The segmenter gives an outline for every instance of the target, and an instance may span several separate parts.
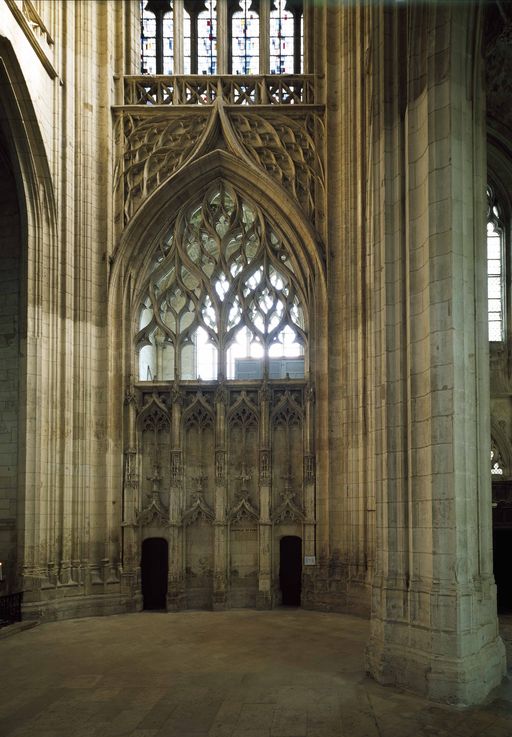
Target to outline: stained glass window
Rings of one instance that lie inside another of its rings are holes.
[[[294,26],[293,17],[291,13],[285,9],[286,0],[275,0],[274,4],[276,9],[271,11],[270,16],[270,74],[276,74],[293,73],[294,53],[293,55]]]
[[[143,74],[172,74],[174,70],[174,34],[172,8],[170,0],[141,0],[140,4],[141,16],[141,70]]]
[[[138,329],[135,341],[139,357],[139,379],[143,381],[184,379],[261,378],[266,370],[270,378],[304,377],[304,354],[307,338],[304,303],[288,249],[256,205],[243,197],[226,183],[219,181],[197,201],[179,213],[169,234],[155,251],[139,304]]]
[[[303,65],[303,0],[171,0],[140,0],[141,22],[141,69],[143,74],[175,74],[177,69],[181,73],[210,75],[231,73],[244,75],[264,73],[279,74],[301,74]],[[261,57],[261,37],[266,39],[266,53]],[[219,69],[218,42],[225,52],[222,56]]]
[[[240,10],[234,13],[232,19],[232,74],[258,74],[259,70],[259,18],[257,13],[253,8],[253,4],[252,0],[240,0]]]
[[[502,342],[504,335],[504,270],[503,266],[504,260],[504,232],[499,205],[492,188],[488,186],[487,191],[488,212],[487,217],[487,265],[488,287],[488,318],[489,340],[493,342]]]
[[[174,45],[173,22],[173,18],[170,12],[163,17],[163,68],[162,73],[169,75],[174,73]]]
[[[214,0],[205,0],[206,9],[198,15],[198,27],[197,34],[198,38],[197,61],[197,73],[201,74],[212,75],[216,74],[217,68],[217,19]]]

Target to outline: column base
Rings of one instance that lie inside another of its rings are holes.
[[[506,659],[504,646],[499,636],[494,642],[489,644],[474,655],[463,658],[445,658],[441,656],[430,656],[407,647],[383,645],[371,638],[366,650],[366,666],[369,674],[380,684],[397,686],[424,696],[434,701],[455,705],[466,706],[482,702],[493,688],[499,685],[506,673]]]
[[[479,581],[474,588],[468,586],[420,587],[416,581],[407,588],[403,581],[395,580],[374,587],[370,640],[366,649],[366,664],[369,674],[381,684],[398,686],[439,702],[464,706],[481,703],[493,688],[499,685],[506,673],[506,655],[504,645],[499,635],[496,611],[495,587],[492,578]]]

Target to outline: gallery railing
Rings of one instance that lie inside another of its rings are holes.
[[[124,105],[212,105],[219,97],[228,105],[253,105],[314,104],[314,75],[267,75],[263,76],[253,75],[231,75],[215,76],[191,75],[159,76],[142,75],[124,77]]]

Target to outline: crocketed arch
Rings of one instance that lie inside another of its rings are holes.
[[[279,183],[265,177],[264,186],[260,186],[254,171],[242,166],[240,160],[225,150],[218,149],[190,163],[159,186],[144,203],[129,222],[113,255],[110,287],[113,295],[117,295],[118,291],[129,284],[130,274],[138,274],[148,248],[165,236],[177,212],[199,192],[205,191],[215,179],[225,179],[242,194],[257,202],[272,223],[279,224],[279,230],[290,244],[304,283],[310,278],[315,280],[315,294],[324,301],[326,297],[326,275],[325,260],[319,237],[298,204],[284,192]]]
[[[302,359],[307,343],[308,329],[307,318],[308,296],[306,286],[301,283],[299,267],[288,244],[259,206],[223,179],[218,179],[179,210],[167,234],[146,253],[134,291],[131,312],[137,321],[135,328],[135,344],[139,357],[139,380],[164,380],[226,377],[241,378],[237,361],[252,359],[257,362],[255,379],[265,371],[278,378],[284,373],[282,360],[276,367],[275,357],[290,359],[286,366],[304,376]]]

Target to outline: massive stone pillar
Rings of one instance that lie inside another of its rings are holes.
[[[490,495],[488,349],[485,303],[485,134],[476,31],[477,10],[447,5],[416,5],[407,9],[370,8],[371,42],[368,59],[372,113],[368,159],[371,163],[370,186],[373,197],[372,239],[375,261],[374,310],[376,415],[377,543],[370,640],[367,653],[368,670],[379,682],[403,685],[436,700],[464,704],[480,701],[505,673],[504,648],[498,635],[491,549],[491,499]]]

